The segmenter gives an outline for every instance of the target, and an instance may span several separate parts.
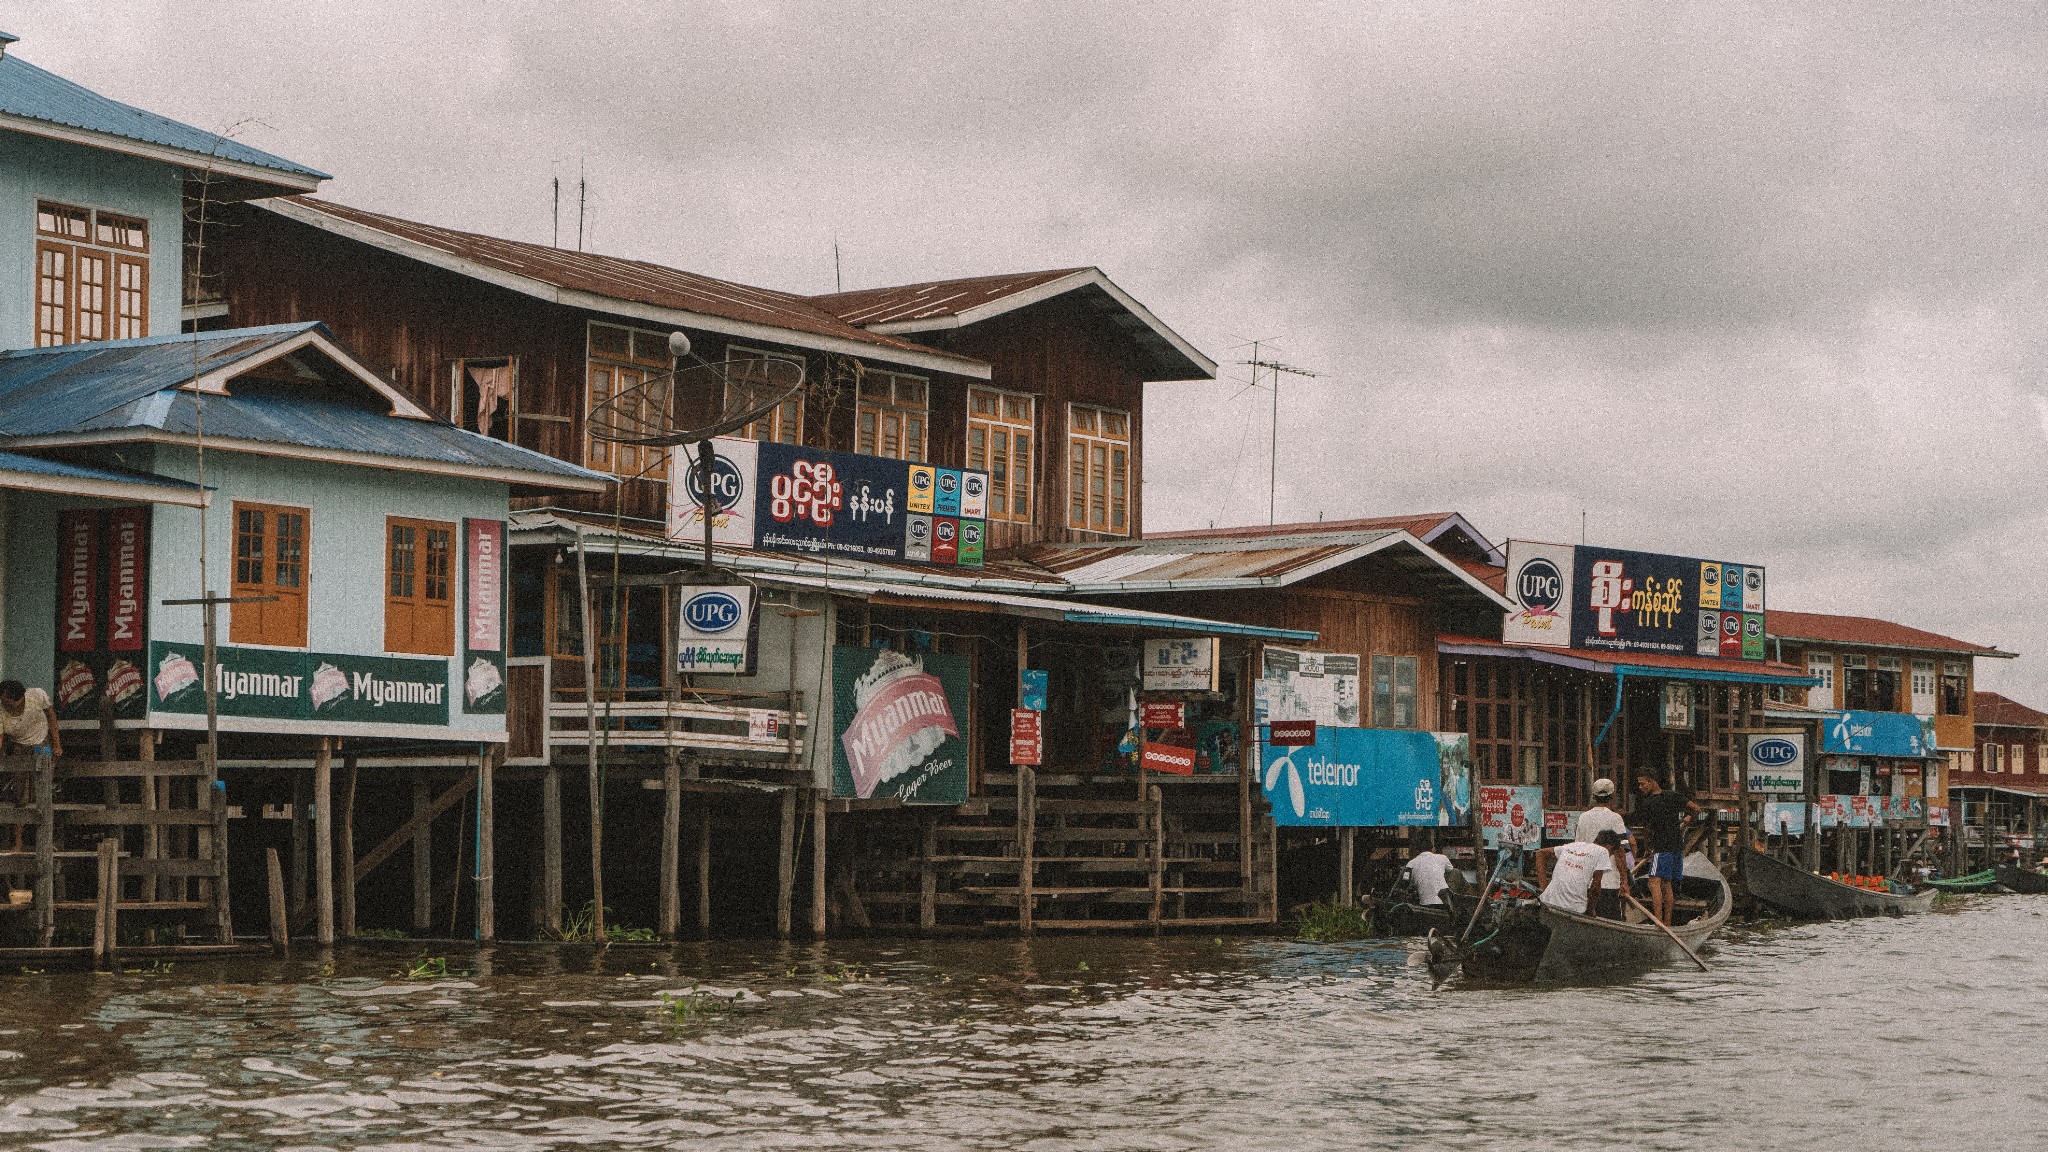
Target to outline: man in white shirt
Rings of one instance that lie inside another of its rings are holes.
[[[1575,841],[1592,844],[1603,831],[1612,831],[1632,853],[1635,849],[1634,838],[1623,817],[1615,808],[1617,789],[1612,779],[1602,778],[1593,782],[1592,789],[1594,806],[1581,814],[1576,825]],[[1602,874],[1596,915],[1617,920],[1622,918],[1620,890],[1624,868]]]
[[[1453,865],[1448,857],[1436,851],[1433,846],[1426,848],[1410,860],[1405,867],[1416,888],[1420,904],[1424,906],[1439,906],[1443,905],[1442,894],[1448,886],[1448,874]]]
[[[1615,833],[1607,831],[1599,833],[1594,843],[1573,842],[1541,850],[1535,855],[1542,902],[1561,911],[1588,916],[1594,915],[1597,909],[1598,877],[1615,869],[1614,852],[1620,841]]]

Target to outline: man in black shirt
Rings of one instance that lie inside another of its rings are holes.
[[[1677,883],[1682,877],[1683,823],[1689,813],[1700,811],[1696,804],[1664,789],[1653,773],[1643,772],[1637,775],[1636,782],[1640,798],[1631,814],[1635,823],[1646,827],[1651,866],[1649,882],[1651,912],[1663,923],[1670,924]]]

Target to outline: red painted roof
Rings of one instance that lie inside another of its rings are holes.
[[[287,203],[400,240],[428,247],[469,262],[545,284],[620,301],[660,307],[843,340],[882,349],[959,362],[964,366],[983,367],[980,361],[867,330],[796,294],[747,286],[632,259],[567,250],[460,231],[375,213],[305,196],[283,197]]]
[[[1804,681],[1808,676],[1802,668],[1773,661],[1734,660],[1687,655],[1639,652],[1623,653],[1571,648],[1552,648],[1508,644],[1500,640],[1453,635],[1438,635],[1438,646],[1480,647],[1537,659],[1548,657],[1587,662],[1607,667],[1664,668],[1675,671],[1738,672],[1767,677],[1783,677]]]
[[[2019,703],[1996,693],[1976,690],[1973,694],[1975,722],[1978,727],[1992,726],[2048,729],[2048,714]]]
[[[810,297],[811,303],[855,325],[893,324],[952,316],[1088,270],[1084,267],[953,279],[844,292]]]
[[[1456,514],[1445,512],[1331,521],[1322,521],[1146,533],[1145,539],[1242,538],[1389,529],[1405,530],[1419,538]]]
[[[1505,595],[1506,568],[1473,561],[1453,560],[1478,579]]]
[[[1766,633],[1777,638],[1872,647],[1901,648],[2010,658],[2016,654],[1907,626],[1873,618],[1787,611],[1772,609],[1767,612]]]

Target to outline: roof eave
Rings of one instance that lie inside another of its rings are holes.
[[[1945,648],[1911,644],[1797,636],[1766,631],[1766,639],[1810,645],[1821,645],[1833,648],[1855,648],[1917,652],[1952,657],[1975,657],[2013,659],[2021,654],[1992,648]]]
[[[132,502],[158,503],[197,508],[210,506],[210,491],[194,485],[81,477],[54,476],[43,473],[23,471],[0,466],[0,488]]]
[[[0,113],[0,129],[36,136],[174,165],[182,169],[243,180],[277,189],[269,195],[281,196],[316,192],[323,181],[332,178],[324,173],[296,173],[54,122],[8,113]]]

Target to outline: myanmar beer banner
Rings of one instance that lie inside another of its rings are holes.
[[[907,655],[887,649],[834,648],[834,698],[833,795],[840,797],[892,797],[906,804],[955,805],[967,799],[967,749],[962,730],[968,696],[968,664],[964,657],[934,654]]]
[[[1622,653],[1643,652],[1764,661],[1766,571],[1760,566],[1588,546],[1549,545],[1509,541],[1506,591],[1518,608],[1504,621],[1502,638],[1509,643],[1602,650]]]
[[[1468,739],[1465,735],[1390,729],[1318,727],[1315,744],[1299,747],[1272,747],[1261,742],[1261,784],[1277,824],[1286,826],[1372,827],[1431,826],[1468,818],[1470,801]],[[1465,798],[1463,812],[1444,802],[1447,793],[1462,790]]]
[[[465,712],[472,714],[505,714],[506,708],[504,623],[505,615],[505,522],[492,519],[465,519],[464,524],[466,586],[464,655],[463,659]]]
[[[449,723],[448,666],[444,659],[410,659],[221,646],[215,650],[219,669],[218,714],[228,717],[433,726],[445,726]],[[159,641],[150,644],[150,711],[199,715],[205,714],[205,695],[201,677],[202,645]]]
[[[148,627],[148,573],[150,509],[141,506],[72,510],[59,513],[57,613],[53,703],[60,719],[98,719],[102,698],[111,699],[115,718],[142,718],[146,703],[141,663]]]

